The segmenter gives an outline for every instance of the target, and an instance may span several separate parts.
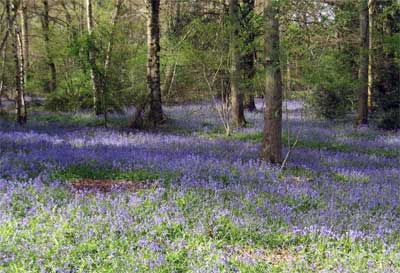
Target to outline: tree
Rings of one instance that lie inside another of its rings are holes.
[[[169,0],[165,2],[167,7],[166,9],[167,23],[166,37],[175,45],[176,39],[182,34],[180,33],[184,27],[181,23],[181,1]],[[177,57],[174,57],[173,62],[169,61],[166,61],[164,71],[165,71],[164,75],[164,79],[163,83],[161,87],[161,91],[164,98],[168,99],[170,93],[176,77],[177,63]],[[174,55],[177,53],[173,50],[168,54]]]
[[[360,87],[358,92],[357,115],[356,124],[357,126],[369,123],[368,122],[368,98],[369,66],[369,15],[368,0],[361,0],[359,9],[360,23],[360,48],[359,71],[358,78],[360,83]]]
[[[89,37],[88,48],[88,59],[90,67],[90,71],[92,84],[93,96],[93,105],[95,114],[97,115],[101,114],[101,92],[99,75],[98,70],[96,63],[96,57],[95,44],[93,32],[94,25],[93,12],[92,0],[86,0],[86,11],[87,29]]]
[[[56,90],[57,84],[57,77],[56,68],[50,48],[50,24],[49,9],[49,5],[48,0],[42,0],[43,6],[43,12],[41,17],[41,21],[43,33],[43,38],[45,45],[46,56],[47,60],[47,64],[50,75],[50,79],[46,85],[46,88],[48,92],[53,92]]]
[[[146,0],[147,10],[147,41],[148,51],[147,74],[147,81],[149,92],[150,97],[149,101],[150,107],[147,119],[153,126],[162,122],[164,118],[162,107],[161,93],[160,80],[160,22],[159,18],[160,8],[160,0]]]
[[[240,38],[239,34],[240,30],[239,7],[238,0],[230,0],[229,5],[229,9],[231,25],[230,50],[231,56],[230,79],[231,94],[232,114],[233,123],[235,127],[241,127],[245,126],[246,122],[244,114],[243,95],[241,88],[241,77],[240,54]]]
[[[103,106],[104,124],[107,128],[107,119],[108,109],[107,104],[108,88],[109,74],[109,70],[114,43],[114,35],[116,31],[116,26],[120,17],[122,12],[122,8],[124,0],[116,0],[114,10],[111,21],[111,30],[110,37],[108,42],[105,56],[104,67],[104,74],[102,78],[102,102]]]
[[[264,0],[265,34],[265,62],[266,76],[265,91],[264,132],[264,136],[262,150],[262,155],[263,159],[270,163],[282,163],[282,88],[282,82],[280,64],[279,58],[280,54],[280,41],[278,11],[278,6],[275,0]]]
[[[256,73],[255,60],[255,54],[254,43],[256,36],[254,22],[253,22],[255,7],[255,0],[243,0],[242,16],[242,20],[245,28],[245,37],[244,41],[246,46],[251,48],[247,49],[242,57],[241,61],[244,74],[245,84],[246,89],[244,103],[248,111],[252,112],[256,110],[256,107],[254,97],[254,85],[253,80]]]
[[[5,4],[7,17],[8,27],[8,31],[12,39],[12,45],[15,67],[15,77],[16,89],[17,93],[16,102],[17,122],[21,125],[26,124],[27,120],[27,111],[25,101],[24,87],[25,87],[24,77],[25,71],[24,60],[24,56],[21,36],[20,29],[16,21],[20,2],[15,0],[10,4],[10,0],[6,0]]]
[[[0,47],[1,51],[1,56],[2,62],[1,60],[0,77],[0,113],[2,104],[1,97],[2,97],[5,85],[6,64],[7,60],[7,43],[6,41],[3,47]],[[6,33],[8,33],[8,30],[6,30]],[[8,34],[7,35],[8,37]]]
[[[369,56],[368,83],[368,107],[370,111],[373,109],[373,96],[374,74],[374,24],[374,20],[376,0],[369,0],[368,6],[369,6]]]
[[[1,98],[3,94],[5,78],[5,69],[7,58],[7,45],[5,45],[3,49],[1,51],[1,57],[2,59],[0,71],[0,109],[1,107]]]
[[[20,8],[19,10],[21,22],[21,41],[24,63],[23,61],[24,69],[24,80],[25,84],[26,84],[28,77],[28,72],[30,64],[29,55],[30,48],[29,37],[29,27],[28,16],[27,12],[28,12],[27,0],[20,0]]]

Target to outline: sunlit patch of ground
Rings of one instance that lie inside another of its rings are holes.
[[[71,182],[71,186],[74,191],[93,192],[99,192],[106,193],[118,191],[126,191],[135,192],[146,189],[153,189],[158,186],[156,182],[141,182],[135,181],[113,180],[102,180],[86,179]]]

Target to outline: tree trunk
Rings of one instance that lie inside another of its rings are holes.
[[[121,15],[123,0],[116,0],[116,2],[114,12],[112,17],[111,26],[111,32],[108,43],[105,57],[104,68],[104,76],[102,82],[103,82],[102,87],[102,100],[103,104],[104,124],[106,128],[107,126],[107,117],[108,111],[107,107],[108,101],[107,96],[108,92],[109,68],[111,60],[111,56],[113,48],[114,43],[114,35],[116,30],[116,26],[119,18]]]
[[[240,49],[239,34],[240,30],[239,5],[238,0],[230,0],[229,5],[229,11],[231,22],[231,35],[230,42],[231,64],[230,72],[231,92],[232,115],[233,125],[236,127],[245,127],[246,121],[244,115],[243,94],[241,90],[241,78],[240,71],[241,73],[240,58]]]
[[[87,29],[89,36],[90,41],[88,51],[88,58],[90,66],[90,71],[92,84],[93,96],[93,105],[95,114],[97,115],[101,114],[101,93],[99,77],[96,62],[96,55],[94,45],[93,29],[94,27],[93,13],[92,4],[92,0],[86,0],[86,9]]]
[[[256,110],[256,107],[254,97],[254,93],[255,93],[253,80],[255,75],[256,70],[255,65],[255,49],[253,49],[245,55],[242,60],[243,66],[246,90],[245,91],[245,107],[248,111],[252,112]],[[251,21],[253,17],[255,6],[255,0],[243,0],[244,5],[243,10],[243,16],[248,25],[251,25]],[[245,43],[248,45],[254,45],[255,35],[251,27],[249,34],[248,32]]]
[[[148,52],[147,75],[147,80],[150,98],[150,110],[148,114],[148,119],[150,123],[154,126],[162,122],[164,118],[162,107],[160,79],[160,25],[159,20],[160,4],[160,0],[147,0],[147,9],[148,13],[147,20],[147,36]]]
[[[115,33],[116,29],[116,25],[120,16],[121,16],[123,1],[124,0],[116,0],[114,12],[112,17],[111,26],[111,33],[110,38],[108,43],[107,48],[105,59],[104,68],[107,73],[107,69],[108,70],[110,64],[112,51],[114,43],[113,37]]]
[[[29,57],[30,46],[29,45],[29,26],[27,12],[28,8],[27,7],[27,1],[25,0],[21,0],[20,5],[21,30],[21,37],[22,51],[24,63],[24,81],[26,84],[28,77],[28,73],[30,64]]]
[[[279,31],[278,10],[274,0],[264,0],[265,34],[265,54],[266,78],[265,101],[264,124],[264,138],[262,150],[262,155],[263,159],[270,163],[282,163],[282,116],[282,82],[279,57],[280,53],[280,38]]]
[[[4,86],[5,76],[5,72],[7,53],[7,43],[6,43],[1,51],[1,55],[2,61],[1,65],[0,80],[0,109],[1,109],[1,105],[2,103],[1,98],[3,94]],[[1,110],[0,111],[1,113]]]
[[[165,77],[164,82],[161,88],[163,96],[167,101],[169,98],[170,93],[171,95],[172,87],[173,85],[176,72],[176,66],[177,66],[176,62],[173,64],[167,64],[167,66],[165,69]]]
[[[370,112],[373,108],[373,94],[374,77],[373,75],[374,73],[373,68],[374,70],[373,63],[374,60],[373,55],[374,50],[373,47],[373,37],[374,35],[373,30],[374,26],[373,21],[374,12],[376,0],[369,0],[369,53],[369,57],[368,78],[368,108]]]
[[[43,10],[42,21],[43,37],[45,45],[46,56],[47,60],[47,65],[49,70],[50,76],[50,80],[49,80],[47,85],[46,86],[48,92],[54,92],[56,89],[57,85],[57,81],[56,66],[53,60],[53,59],[50,48],[50,34],[49,13],[49,7],[48,0],[43,0]]]
[[[17,96],[16,99],[16,104],[17,122],[21,125],[26,124],[27,120],[27,115],[25,102],[24,89],[24,63],[22,47],[22,41],[20,31],[16,21],[18,10],[18,4],[15,0],[11,6],[10,0],[6,0],[5,4],[8,22],[8,30],[12,39],[12,46],[15,65],[15,75]],[[11,12],[14,12],[12,17]]]
[[[250,94],[246,94],[245,99],[245,105],[246,109],[250,112],[253,112],[257,110],[256,108],[255,99],[254,95]]]
[[[168,6],[168,12],[167,10],[168,18],[167,29],[166,33],[168,37],[177,37],[182,33],[180,33],[183,29],[179,22],[181,21],[180,14],[180,2],[175,0],[170,0],[167,2]],[[173,63],[169,62],[165,64],[165,68],[164,79],[163,83],[161,87],[161,91],[164,98],[168,100],[169,98],[176,74],[177,61],[175,59]],[[172,55],[176,52],[171,52]]]
[[[356,121],[356,126],[363,125],[368,123],[368,99],[369,67],[369,53],[368,55],[369,47],[369,17],[368,0],[361,0],[360,3],[360,51],[359,72],[358,76],[360,84],[360,87],[358,93],[357,116]]]

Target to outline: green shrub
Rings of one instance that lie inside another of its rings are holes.
[[[336,52],[329,54],[322,57],[316,69],[311,65],[306,71],[306,82],[314,90],[308,98],[308,102],[317,116],[328,119],[337,119],[342,118],[351,110],[355,100],[354,96],[356,88],[359,86],[351,67],[346,62],[342,61],[343,56]]]

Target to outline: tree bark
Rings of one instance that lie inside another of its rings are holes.
[[[25,101],[24,88],[24,63],[22,47],[22,43],[21,34],[18,26],[16,22],[16,19],[18,11],[18,1],[13,1],[11,5],[10,0],[6,0],[5,4],[8,22],[8,30],[11,35],[12,39],[12,46],[15,65],[15,76],[17,96],[16,99],[16,104],[17,122],[21,125],[26,124],[27,120],[27,114]],[[14,12],[12,17],[11,12]]]
[[[22,51],[24,63],[24,82],[26,83],[28,79],[28,73],[30,64],[29,55],[30,50],[29,37],[29,26],[27,12],[28,10],[27,5],[27,1],[25,0],[21,0],[20,3],[20,7],[21,29],[21,37]]]
[[[264,123],[264,137],[262,149],[262,155],[263,159],[272,164],[281,163],[283,159],[282,154],[282,82],[279,57],[280,53],[280,37],[279,33],[278,8],[274,0],[264,0],[265,33],[265,55],[266,77],[265,100]]]
[[[99,78],[98,71],[96,63],[96,54],[94,46],[94,39],[93,34],[94,22],[93,15],[92,0],[86,0],[86,9],[87,29],[89,37],[88,59],[90,66],[90,71],[92,84],[93,96],[93,101],[94,113],[97,115],[101,114],[101,91]]]
[[[1,57],[2,59],[0,77],[0,111],[1,113],[2,100],[1,100],[3,93],[4,87],[5,73],[5,69],[7,54],[7,42],[1,50]]]
[[[7,29],[1,41],[0,46],[0,51],[1,49],[2,51],[5,46],[9,36],[9,32],[8,29]]]
[[[43,0],[43,9],[42,20],[43,37],[45,45],[46,56],[47,60],[47,64],[49,71],[50,75],[50,79],[47,85],[46,86],[48,92],[53,92],[56,90],[57,84],[57,79],[56,66],[53,59],[51,52],[50,45],[50,34],[49,5],[48,0]]]
[[[373,21],[375,5],[376,4],[376,0],[369,0],[369,4],[368,2],[369,8],[369,54],[368,52],[369,57],[368,78],[368,107],[369,111],[372,111],[373,107],[373,93],[374,77],[373,64],[374,60],[373,53],[374,51],[373,46],[374,38],[373,40],[374,33],[373,32],[374,25]]]
[[[359,13],[360,19],[360,52],[359,69],[358,78],[360,83],[360,87],[358,92],[357,115],[356,122],[356,126],[368,124],[368,94],[369,72],[369,15],[368,0],[361,0]]]
[[[229,5],[229,11],[231,22],[231,29],[230,48],[231,58],[230,79],[231,93],[232,115],[232,119],[234,127],[244,127],[246,123],[244,112],[243,98],[243,94],[241,90],[241,81],[240,50],[239,34],[240,30],[239,5],[238,0],[230,0]]]
[[[150,99],[150,110],[148,114],[148,121],[154,126],[162,122],[164,118],[162,107],[161,93],[160,80],[160,24],[159,20],[160,4],[160,0],[146,0],[148,14],[147,17],[147,36],[148,52],[147,75],[147,82],[149,91]]]
[[[250,112],[256,111],[256,107],[254,97],[254,85],[253,81],[255,74],[256,70],[255,65],[255,50],[252,49],[251,51],[246,53],[242,60],[245,80],[246,82],[245,87],[246,85],[245,96],[245,108]],[[243,8],[243,16],[247,23],[251,25],[250,21],[254,13],[255,5],[255,0],[243,0],[244,7]],[[250,31],[245,42],[248,45],[252,45],[255,39],[255,35],[252,28]]]
[[[253,112],[257,110],[256,108],[255,99],[254,95],[250,94],[246,94],[245,99],[245,105],[246,109],[250,112]]]

